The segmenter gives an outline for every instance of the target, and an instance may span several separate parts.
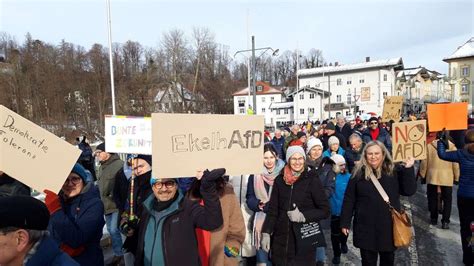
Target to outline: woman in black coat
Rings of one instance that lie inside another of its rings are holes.
[[[295,235],[292,228],[292,223],[300,223],[315,222],[329,217],[329,203],[320,180],[314,171],[308,171],[305,162],[305,151],[299,146],[290,146],[287,151],[286,156],[288,164],[281,173],[275,180],[270,199],[267,215],[263,225],[261,245],[264,250],[268,252],[271,245],[271,260],[274,265],[315,265],[314,254],[314,249],[302,254],[297,252]]]
[[[394,252],[396,248],[393,243],[392,222],[391,213],[387,204],[379,193],[370,179],[370,175],[374,174],[389,197],[391,205],[396,209],[400,211],[400,195],[408,196],[413,195],[416,191],[416,182],[413,165],[415,160],[411,157],[405,161],[403,166],[399,165],[395,166],[388,151],[382,143],[378,141],[373,141],[368,143],[364,149],[360,162],[354,170],[353,175],[348,184],[345,194],[342,208],[341,219],[341,227],[344,234],[348,235],[352,218],[354,215],[353,229],[354,233],[353,240],[354,246],[360,249],[362,261],[362,265],[377,265],[378,256],[380,255],[380,265],[394,265]]]

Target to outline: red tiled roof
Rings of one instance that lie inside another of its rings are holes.
[[[280,89],[272,87],[267,83],[261,81],[257,81],[256,84],[256,86],[263,86],[263,90],[261,91],[257,91],[257,95],[277,94],[281,94],[283,93]],[[242,89],[241,89],[234,93],[233,96],[241,96],[248,95],[249,91],[249,88],[247,87]]]

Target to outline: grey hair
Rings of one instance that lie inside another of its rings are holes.
[[[356,139],[362,141],[362,139],[360,135],[356,133],[354,133],[349,136],[349,141],[352,139]]]
[[[28,233],[29,239],[28,244],[29,244],[33,245],[44,237],[47,236],[49,236],[49,231],[45,230],[37,230],[27,229],[23,229],[24,230]],[[20,230],[23,228],[13,227],[6,227],[0,229],[0,233],[5,234],[19,230]]]

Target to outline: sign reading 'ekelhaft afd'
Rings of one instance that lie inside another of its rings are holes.
[[[26,119],[5,107],[0,104],[0,170],[29,186],[39,191],[47,189],[58,193],[63,184],[81,153],[79,149],[70,144],[46,130]]]
[[[152,136],[151,117],[114,116],[105,116],[105,136],[106,150],[107,152],[118,153],[145,154],[152,154]]]
[[[410,157],[416,160],[421,160],[426,159],[426,120],[417,120],[417,121],[397,123],[392,124],[392,151],[393,161],[396,162],[404,161],[406,159]]]
[[[160,178],[170,178],[195,176],[197,169],[203,169],[226,168],[226,173],[233,175],[251,174],[261,171],[262,163],[264,128],[264,116],[209,115],[193,114],[159,114],[152,114],[153,146],[153,176]]]

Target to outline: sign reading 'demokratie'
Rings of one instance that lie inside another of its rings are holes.
[[[397,123],[392,124],[392,154],[394,162],[399,162],[411,157],[418,160],[426,159],[426,120],[417,120],[417,121]]]
[[[388,122],[391,120],[398,121],[400,120],[403,102],[403,96],[389,96],[385,98],[382,116],[382,122]]]
[[[261,171],[262,163],[264,128],[264,116],[209,115],[197,114],[160,114],[156,113],[152,115],[153,147],[153,176],[160,178],[170,178],[195,176],[197,169],[203,169],[226,168],[226,174],[237,175],[256,173]]]
[[[1,105],[0,106],[0,170],[29,186],[41,192],[46,189],[58,193],[63,184],[81,153],[81,151],[72,145],[30,121]]]
[[[145,154],[152,154],[152,134],[151,117],[113,116],[105,116],[105,136],[106,150],[107,152],[118,153]]]

